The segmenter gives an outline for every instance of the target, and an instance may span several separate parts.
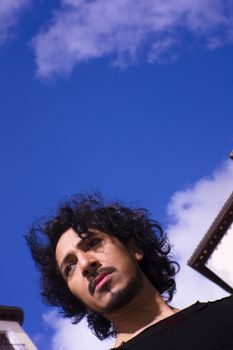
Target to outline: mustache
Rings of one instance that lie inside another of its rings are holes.
[[[111,266],[109,267],[105,267],[97,269],[92,275],[90,281],[88,285],[88,290],[91,296],[92,294],[93,296],[95,289],[95,279],[100,275],[104,273],[110,274],[116,271],[116,268],[115,268]]]

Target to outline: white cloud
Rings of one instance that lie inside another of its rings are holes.
[[[4,43],[7,38],[12,35],[11,28],[17,23],[19,16],[24,9],[28,6],[31,1],[32,0],[1,0],[0,3],[0,44]]]
[[[48,27],[43,30],[33,39],[32,44],[35,50],[38,77],[47,78],[61,74],[70,74],[76,64],[105,56],[111,57],[112,64],[122,67],[135,62],[141,52],[145,52],[148,62],[160,61],[169,54],[172,46],[182,43],[182,32],[188,32],[203,39],[208,47],[213,49],[220,46],[227,41],[233,41],[233,1],[213,0],[134,0],[61,0],[61,8],[54,12],[53,18]],[[172,59],[175,53],[172,52]]]
[[[82,320],[79,324],[75,325],[71,324],[70,320],[59,318],[57,311],[51,311],[43,316],[44,320],[48,326],[52,328],[54,332],[54,336],[52,338],[51,343],[49,347],[50,350],[94,350],[106,350],[110,348],[113,344],[114,340],[99,341],[91,332],[88,328],[85,320]]]
[[[227,293],[187,265],[187,261],[191,256],[200,241],[209,228],[218,213],[233,190],[233,161],[227,161],[223,166],[212,174],[212,176],[204,178],[186,190],[175,193],[172,198],[168,207],[168,215],[172,222],[167,229],[169,233],[170,240],[173,246],[173,251],[178,261],[181,265],[181,270],[177,276],[177,293],[174,298],[174,304],[178,307],[183,307],[188,305],[197,300],[213,300],[227,295]]]

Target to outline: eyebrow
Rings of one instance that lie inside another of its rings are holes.
[[[82,232],[84,233],[76,234],[82,239],[76,244],[75,248],[82,248],[82,247],[86,241],[87,241],[91,238],[96,236],[97,234],[98,236],[98,232],[92,232],[88,231],[86,232]],[[68,252],[62,260],[60,266],[58,266],[61,273],[63,274],[64,268],[67,263],[70,259],[73,254],[70,252]]]

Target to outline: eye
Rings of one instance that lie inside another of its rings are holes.
[[[73,271],[75,267],[76,263],[72,262],[69,263],[65,266],[64,273],[66,277],[69,277]]]

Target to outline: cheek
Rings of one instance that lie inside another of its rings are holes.
[[[75,285],[71,285],[69,288],[70,292],[78,299],[85,304],[86,304],[89,293],[88,293],[87,289],[85,289],[79,286]]]
[[[71,293],[75,296],[80,299],[83,294],[84,296],[86,292],[87,293],[85,281],[80,280],[79,275],[78,277],[76,273],[76,276],[72,278],[72,280],[68,282],[68,284],[67,285]]]

